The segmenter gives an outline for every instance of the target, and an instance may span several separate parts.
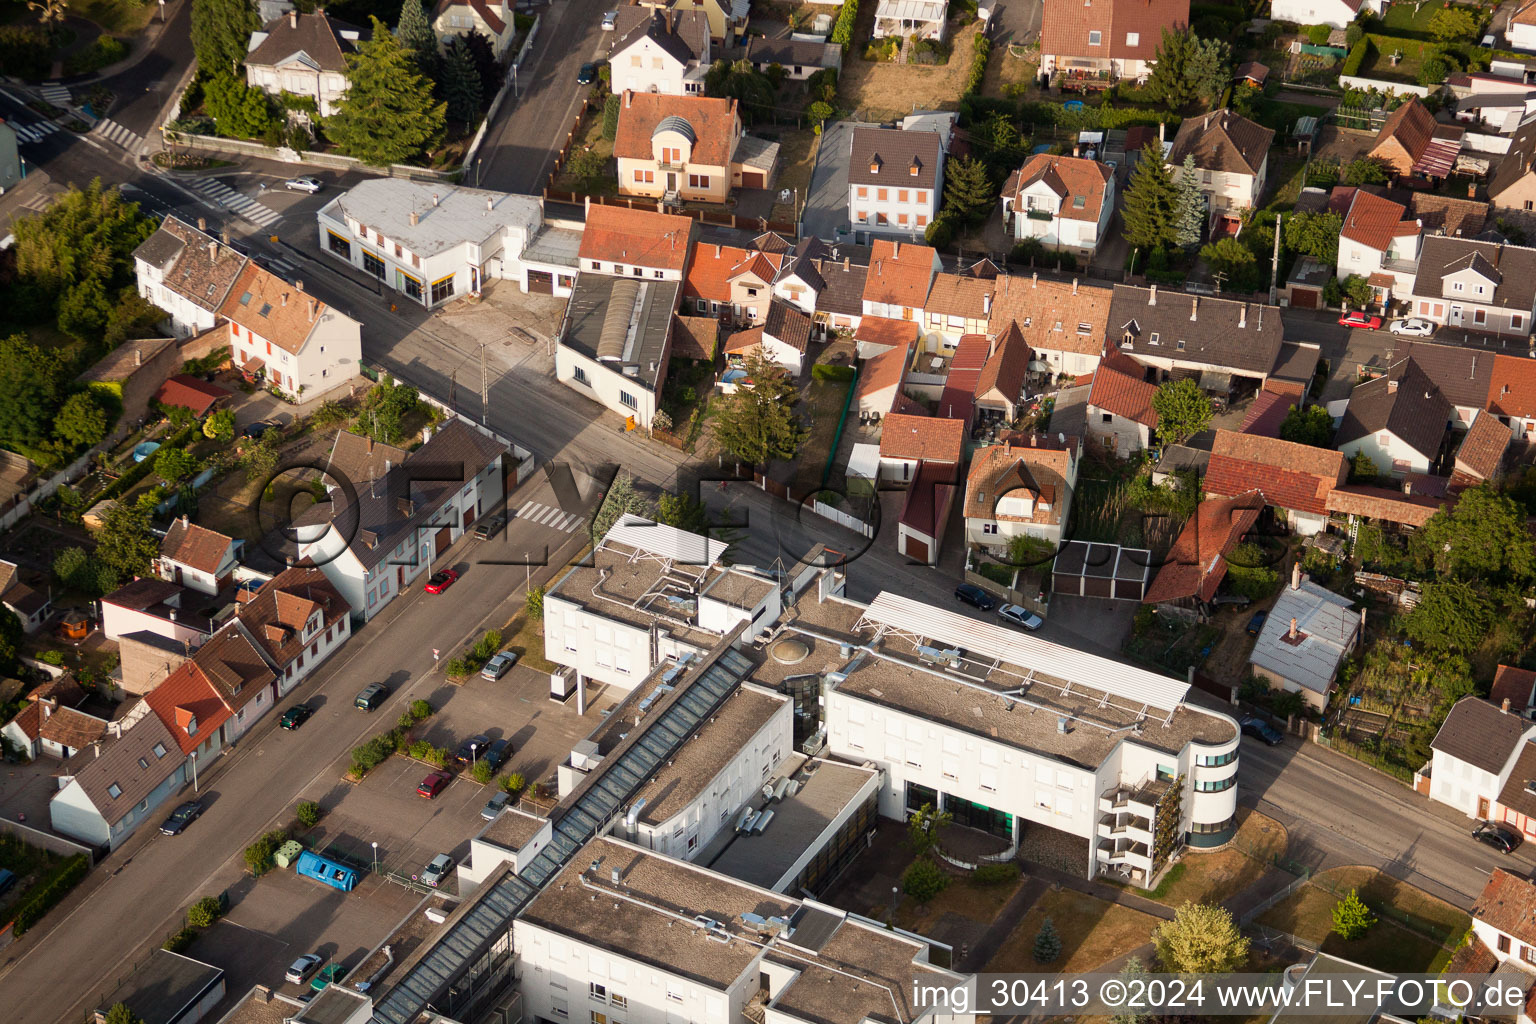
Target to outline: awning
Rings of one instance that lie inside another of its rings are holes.
[[[1040,360],[1032,360],[1028,365],[1028,370],[1032,372],[1045,372],[1050,369],[1049,364]]]
[[[1449,175],[1460,149],[1460,139],[1452,141],[1448,140],[1431,140],[1423,154],[1413,165],[1412,174],[1442,178]]]
[[[1213,370],[1202,370],[1199,385],[1202,390],[1223,393],[1231,391],[1232,376],[1230,373]]]

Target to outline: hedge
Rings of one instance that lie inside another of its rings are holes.
[[[399,747],[400,737],[399,729],[377,735],[364,743],[354,748],[351,753],[351,768],[353,773],[361,777],[394,754]]]
[[[1025,123],[1050,124],[1073,130],[1096,129],[1108,130],[1121,128],[1130,125],[1153,125],[1164,122],[1170,131],[1175,130],[1182,120],[1179,116],[1157,110],[1105,105],[1085,106],[1078,110],[1067,110],[1063,103],[1025,102],[1020,105],[1020,115]]]
[[[87,874],[91,867],[89,855],[77,854],[63,861],[50,877],[18,909],[12,922],[13,936],[19,938],[54,906],[62,900]]]
[[[1363,38],[1352,47],[1341,67],[1340,76],[1356,76],[1368,56],[1370,47],[1373,45],[1370,37]]]
[[[840,10],[832,33],[829,42],[846,47],[850,44],[858,9],[858,0],[846,0]]]
[[[978,93],[982,84],[990,52],[991,45],[990,41],[983,32],[977,31],[975,35],[975,47],[971,64],[962,91],[962,96]]]
[[[148,458],[143,461],[131,465],[115,480],[94,497],[93,503],[115,498],[125,493],[154,470],[154,458]],[[198,424],[195,420],[162,442],[162,447],[186,448],[196,431],[200,429]]]

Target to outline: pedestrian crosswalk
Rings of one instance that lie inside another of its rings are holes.
[[[191,179],[188,183],[193,189],[222,206],[235,212],[245,219],[261,227],[267,227],[279,220],[280,216],[277,212],[231,188],[217,179],[204,177]]]
[[[55,106],[64,107],[70,106],[73,100],[68,89],[56,82],[42,84],[39,90],[42,99]]]
[[[15,132],[21,144],[34,144],[40,141],[45,137],[60,130],[59,126],[52,122],[24,123],[18,120],[7,122]]]
[[[298,266],[287,258],[264,256],[259,261],[268,269],[279,276],[288,279],[293,278]]]
[[[142,141],[142,137],[124,126],[110,119],[102,119],[91,131],[130,151],[136,150]]]
[[[586,520],[583,516],[564,512],[558,509],[530,500],[519,509],[517,516],[518,520],[527,520],[568,533],[573,532],[585,524]]]
[[[48,193],[39,193],[28,198],[21,204],[22,208],[35,212],[42,212],[48,208],[53,202],[53,196]]]

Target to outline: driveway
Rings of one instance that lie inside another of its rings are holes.
[[[876,126],[865,122],[839,121],[826,124],[820,144],[808,194],[802,213],[802,234],[831,242],[849,242],[853,240],[848,215],[848,187],[847,183],[852,135],[855,128]]]
[[[994,6],[991,36],[994,48],[1016,44],[1025,45],[1039,38],[1043,14],[1043,0],[1008,0]]]

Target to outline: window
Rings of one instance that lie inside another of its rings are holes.
[[[1213,781],[1197,781],[1193,789],[1197,792],[1222,792],[1236,786],[1236,774],[1225,779]]]
[[[897,193],[897,201],[901,203],[908,203],[909,190],[905,189],[899,189]]]
[[[1126,45],[1129,47],[1133,47],[1139,45],[1139,33],[1133,32],[1128,32],[1126,35]]]
[[[585,370],[579,366],[575,366],[573,372],[573,379],[581,383],[585,384],[589,383]]]
[[[662,57],[652,57],[652,67],[656,70],[662,70],[664,66]]]
[[[328,231],[327,245],[330,251],[350,261],[351,253],[351,241],[333,232]]]
[[[162,758],[167,752],[167,750],[163,743],[157,742],[152,749],[152,752],[157,759]]]
[[[1452,287],[1454,292],[1461,292],[1464,290],[1464,286],[1463,282],[1458,281],[1453,283]]]
[[[454,284],[452,275],[431,284],[431,304],[435,305],[454,295]]]
[[[670,1001],[679,1003],[683,1002],[683,996],[682,989],[673,982],[669,981],[666,984],[666,998]]]
[[[1473,312],[1473,323],[1476,325],[1485,325],[1487,318],[1486,310],[1478,309]]]
[[[423,294],[422,285],[420,280],[402,272],[398,272],[400,289],[415,301],[421,301]]]
[[[1102,37],[1102,33],[1096,29],[1089,32],[1088,45],[1093,46],[1101,45]]]
[[[1110,413],[1103,413],[1101,416],[1101,423],[1108,424],[1113,421],[1113,415]]]
[[[606,1002],[607,998],[607,990],[605,985],[595,982],[589,983],[589,994],[590,998]],[[594,1022],[594,1024],[600,1024],[600,1022]]]
[[[1234,762],[1238,756],[1238,750],[1234,750],[1218,755],[1197,755],[1195,759],[1196,767],[1220,767]]]
[[[925,227],[928,223],[928,216],[925,214],[918,214],[916,217],[916,227]]]
[[[902,212],[897,214],[897,220],[898,224],[904,227],[908,225],[908,213]]]
[[[876,200],[883,202],[888,201],[888,189],[881,188],[877,189]]]
[[[860,199],[868,199],[868,188],[864,186],[858,186],[856,192],[856,197]]]
[[[621,994],[615,993],[610,993],[610,1002],[615,1006],[621,1008],[627,1008],[627,998]]]
[[[138,760],[141,769],[146,769],[150,766],[146,758],[140,757]],[[240,715],[243,719],[243,713],[244,709],[241,709]]]
[[[1498,952],[1507,954],[1511,952],[1511,940],[1509,936],[1501,934],[1498,938]]]
[[[915,202],[919,204],[925,204],[929,202],[928,190],[916,190],[914,194]]]
[[[568,1010],[568,1006],[565,1000],[557,999],[551,999],[551,1012],[561,1018],[568,1018],[569,1014]]]
[[[625,406],[632,409],[637,409],[637,400],[631,393],[621,390],[619,394],[619,401]]]
[[[996,535],[998,532],[998,524],[994,522],[990,522],[983,525],[983,534]]]
[[[1512,313],[1510,319],[1510,328],[1518,330],[1523,328],[1523,315],[1519,313]]]
[[[655,172],[651,170],[644,170],[636,169],[634,172],[634,180],[638,183],[654,183],[655,177]]]
[[[667,164],[678,164],[682,162],[681,153],[681,149],[677,147],[662,147],[660,162]]]
[[[708,312],[708,301],[702,298],[695,299],[695,311],[702,314]]]
[[[381,259],[372,253],[365,250],[363,254],[363,270],[381,280],[385,279],[385,264]]]
[[[119,785],[115,782],[108,787],[108,793],[111,798],[115,799],[121,796],[122,791]]]
[[[697,835],[688,836],[687,845],[687,850],[692,851],[697,847],[698,839]]]
[[[710,178],[708,175],[694,174],[689,174],[689,183],[690,187],[705,189],[710,188]]]

